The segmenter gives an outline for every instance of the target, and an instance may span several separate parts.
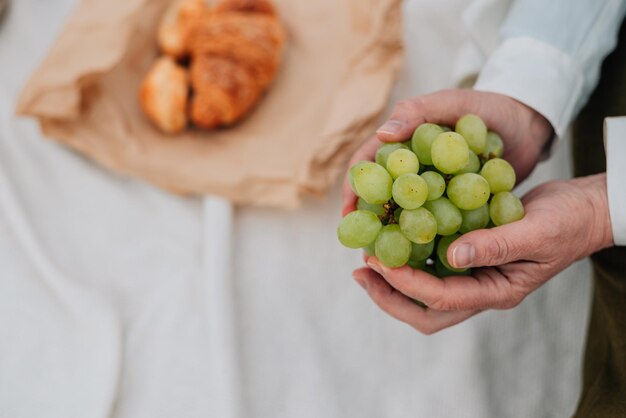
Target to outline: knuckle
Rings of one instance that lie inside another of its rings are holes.
[[[371,287],[373,288],[368,288],[368,292],[373,301],[378,305],[380,309],[392,316],[395,308],[392,297],[394,290],[389,287],[382,288],[378,287]]]
[[[446,311],[451,310],[451,308],[450,304],[446,301],[441,299],[438,299],[432,302],[433,303],[428,304],[429,308],[431,308],[438,311]]]
[[[397,117],[406,118],[413,116],[415,113],[419,112],[421,100],[420,98],[413,98],[409,99],[405,99],[400,101],[396,104],[393,114]]]
[[[428,306],[435,310],[444,312],[466,310],[480,305],[480,300],[476,298],[460,297],[455,297],[451,298],[442,298],[437,300],[432,304]]]
[[[413,328],[422,334],[428,336],[432,335],[438,331],[440,329],[430,324],[412,323],[414,324],[410,324]]]
[[[552,245],[551,243],[558,243],[563,242],[563,238],[564,232],[569,228],[565,225],[560,226],[555,223],[548,223],[543,230],[543,236],[540,238],[544,246],[548,243],[548,245]]]
[[[506,309],[506,310],[515,308],[520,304],[522,299],[514,296],[506,298],[500,305],[499,308],[502,309]]]
[[[437,296],[439,297],[434,298],[427,303],[427,306],[432,309],[439,311],[445,311],[452,310],[453,308],[449,302],[449,301],[445,299],[442,295]]]
[[[482,255],[486,265],[497,265],[502,263],[508,256],[510,252],[510,247],[508,241],[499,235],[495,235],[489,240],[487,245],[485,248],[485,253]]]
[[[526,293],[521,290],[512,290],[505,295],[502,300],[498,305],[498,309],[511,309],[515,308],[520,305],[520,303],[524,300]]]

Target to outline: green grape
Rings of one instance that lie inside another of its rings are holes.
[[[425,266],[422,270],[425,272],[434,276],[438,276],[437,275],[435,268],[435,261],[433,261],[431,265],[428,264],[428,260],[427,259],[426,268]]]
[[[397,219],[398,221],[400,217],[403,210],[403,208],[401,207],[399,207],[394,210],[394,217],[397,224]]]
[[[395,179],[404,174],[410,173],[417,174],[419,170],[419,162],[418,158],[411,150],[405,149],[399,149],[390,153],[387,159],[386,168],[390,175]]]
[[[348,178],[351,189],[356,195],[356,189],[354,182],[354,179],[352,174],[352,170],[348,170]]]
[[[345,246],[351,248],[361,248],[366,246],[374,241],[382,228],[382,224],[380,220],[374,213],[363,210],[356,210],[346,215],[340,222],[337,231],[339,241]]]
[[[417,155],[419,160],[422,164],[429,165],[433,164],[431,157],[431,148],[432,144],[438,135],[442,133],[443,131],[441,127],[435,124],[429,123],[424,123],[415,130],[411,142],[411,147],[413,151]]]
[[[483,158],[488,159],[492,158],[497,157],[497,158],[502,157],[504,148],[503,142],[500,136],[497,133],[489,131],[487,135],[487,141],[485,149],[482,154]]]
[[[461,235],[458,234],[455,234],[444,237],[439,240],[436,251],[438,259],[443,265],[445,269],[453,273],[465,272],[467,269],[463,268],[459,269],[452,267],[448,261],[447,254],[448,249],[451,244]],[[438,272],[439,276],[440,274],[439,270]]]
[[[403,143],[394,143],[384,143],[380,146],[376,152],[375,157],[375,162],[384,167],[386,167],[388,156],[394,151],[398,149],[408,149],[410,148]]]
[[[402,211],[399,220],[399,225],[402,232],[410,241],[419,244],[426,244],[434,240],[437,233],[438,227],[437,221],[434,215],[426,209],[422,208],[418,208],[412,210],[406,209]]]
[[[350,169],[353,179],[356,194],[370,204],[383,204],[390,200],[392,195],[392,188],[393,180],[385,168],[380,165],[373,162],[364,161],[356,164]]]
[[[469,149],[465,140],[460,134],[453,132],[446,132],[439,135],[432,144],[431,151],[431,155],[434,166],[440,171],[446,174],[453,174],[464,168],[469,163]]]
[[[440,198],[432,201],[428,201],[424,203],[423,207],[433,214],[437,223],[437,234],[444,236],[450,235],[456,233],[460,228],[462,221],[462,216],[460,210],[445,197]]]
[[[459,230],[462,234],[467,233],[474,230],[485,228],[490,222],[489,211],[489,206],[487,202],[486,204],[476,209],[467,211],[465,210],[461,210],[462,218],[462,222],[461,226]]]
[[[489,200],[490,194],[490,190],[488,182],[480,175],[472,173],[466,173],[455,176],[448,184],[447,191],[447,195],[451,202],[460,209],[467,210],[471,210],[476,209],[484,205]]]
[[[514,222],[523,218],[524,216],[524,210],[523,205],[519,198],[518,198],[510,192],[501,192],[494,195],[489,205],[489,209],[490,217],[494,224],[498,226]]]
[[[402,233],[398,224],[390,224],[382,227],[375,241],[375,255],[383,265],[392,268],[403,266],[408,262],[411,252],[411,243]]]
[[[461,170],[456,174],[469,173],[478,173],[481,167],[481,165],[480,161],[478,157],[475,153],[470,150],[469,153],[469,160],[467,165]]]
[[[384,216],[386,215],[386,211],[383,205],[381,204],[371,204],[367,203],[364,199],[358,197],[356,207],[359,210],[366,210],[374,213],[378,216]]]
[[[437,199],[442,196],[446,188],[446,184],[444,178],[439,173],[432,171],[425,171],[420,175],[422,179],[426,182],[428,189],[428,195],[427,200],[433,200]]]
[[[480,154],[485,150],[487,139],[487,127],[479,116],[471,114],[467,114],[459,119],[456,124],[455,131],[464,137],[470,149],[476,154]]]
[[[523,219],[524,209],[520,200],[510,192],[515,185],[515,173],[511,165],[501,158],[504,150],[503,141],[497,133],[488,131],[483,121],[476,115],[468,114],[458,120],[454,129],[426,122],[417,128],[409,141],[381,144],[376,152],[375,161],[362,161],[352,166],[348,173],[349,184],[357,197],[357,210],[346,215],[339,224],[337,232],[340,243],[351,248],[362,248],[366,254],[376,256],[383,265],[394,268],[407,264],[413,268],[441,277],[472,271],[452,268],[447,260],[447,249],[459,235],[479,229],[493,227]]]
[[[434,250],[435,244],[435,239],[425,244],[412,243],[412,249],[410,257],[410,261],[422,261],[426,262],[426,261],[432,254]]]
[[[425,202],[429,192],[427,183],[418,174],[410,173],[399,176],[394,182],[392,188],[392,195],[395,202],[404,209],[415,209],[420,207]]]
[[[434,269],[435,271],[434,275],[440,278],[444,278],[449,276],[453,276],[461,274],[464,275],[472,273],[469,269],[458,271],[454,271],[446,268],[442,261],[441,262],[438,258],[435,263]]]
[[[416,270],[424,270],[424,269],[426,266],[426,260],[417,260],[409,259],[409,260],[407,263],[410,267]]]
[[[481,176],[486,179],[489,185],[491,193],[495,194],[500,192],[511,191],[515,185],[516,177],[513,167],[506,161],[500,158],[493,158],[486,162],[483,166],[480,172]]]

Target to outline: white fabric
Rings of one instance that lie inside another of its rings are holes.
[[[271,418],[362,418],[567,416],[574,410],[578,392],[589,292],[588,263],[579,263],[558,276],[514,310],[488,312],[429,338],[384,315],[349,277],[352,269],[361,263],[359,252],[340,247],[334,235],[341,203],[338,185],[324,201],[308,201],[303,210],[290,212],[246,208],[234,210],[218,199],[194,200],[171,196],[143,183],[106,172],[80,156],[42,138],[32,121],[14,119],[13,106],[19,89],[52,40],[74,1],[16,0],[0,34],[0,328],[0,418],[110,417],[117,418],[220,417]],[[408,68],[395,96],[399,98],[450,86],[460,72],[453,68],[471,37],[461,22],[464,0],[406,1]],[[549,164],[540,167],[523,189],[543,179],[568,176],[567,152],[563,146]]]
[[[83,158],[41,137],[32,120],[16,120],[13,108],[18,91],[45,52],[74,2],[14,0],[0,32],[0,236],[0,418],[176,417],[214,416],[219,385],[207,360],[212,345],[206,337],[210,322],[206,281],[201,273],[202,230],[201,202],[175,198],[136,181],[125,179],[100,169]]]
[[[613,117],[605,119],[605,149],[607,157],[607,188],[609,207],[614,243],[617,245],[626,245],[626,188],[624,184],[624,179],[626,179],[626,117]]]

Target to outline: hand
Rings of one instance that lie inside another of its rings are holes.
[[[445,90],[399,102],[389,118],[378,130],[375,137],[370,138],[353,156],[349,166],[363,160],[373,160],[380,142],[398,142],[410,139],[416,127],[426,122],[452,126],[465,114],[472,113],[479,115],[490,129],[498,133],[503,139],[505,146],[504,158],[510,161],[516,171],[518,182],[526,178],[535,166],[545,145],[553,133],[552,127],[544,117],[529,107],[509,97],[499,94],[457,89],[458,90]],[[356,198],[350,187],[346,176],[344,183],[344,202],[342,212],[344,216],[349,212],[355,210]]]
[[[382,310],[422,332],[429,334],[458,323],[485,309],[507,309],[515,307],[531,292],[574,262],[602,249],[614,245],[609,215],[606,187],[606,173],[567,181],[548,182],[532,190],[523,198],[526,214],[520,221],[494,228],[474,231],[460,236],[448,249],[447,256],[453,266],[458,268],[469,267],[475,268],[472,276],[451,276],[439,279],[425,272],[405,266],[397,269],[385,268],[374,256],[365,259],[370,268],[358,269],[353,273],[355,280],[365,288],[369,295]],[[421,308],[410,299],[422,301],[428,308]]]

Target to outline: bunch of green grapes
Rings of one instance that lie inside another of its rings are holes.
[[[489,131],[480,117],[469,113],[457,121],[454,131],[446,127],[424,122],[415,131],[411,140],[403,143],[384,143],[376,152],[375,161],[362,161],[349,168],[349,178],[352,189],[358,197],[356,210],[346,215],[338,226],[338,238],[343,245],[350,248],[362,248],[370,255],[374,255],[387,267],[399,267],[407,264],[413,268],[425,270],[440,277],[468,272],[451,267],[446,256],[448,247],[462,234],[478,229],[511,223],[524,217],[524,209],[520,200],[511,193],[516,181],[515,173],[511,165],[502,158],[503,142],[497,134]]]

